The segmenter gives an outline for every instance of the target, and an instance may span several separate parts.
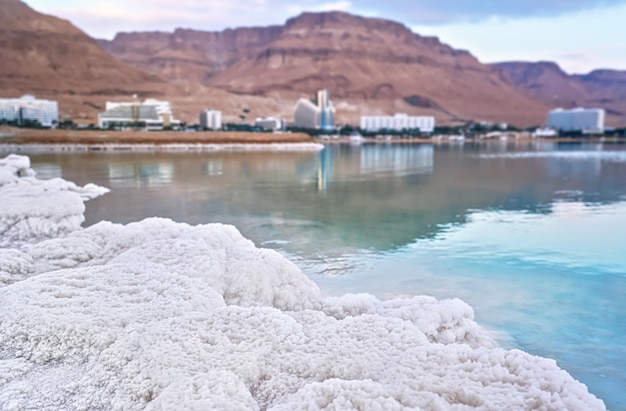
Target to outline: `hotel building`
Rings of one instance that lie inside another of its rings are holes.
[[[294,110],[294,124],[296,127],[320,129],[325,130],[331,130],[335,128],[335,109],[330,100],[328,90],[318,90],[315,100],[301,99],[298,101]]]
[[[212,130],[220,130],[222,127],[222,115],[221,111],[209,109],[206,109],[200,113],[199,118],[200,127],[205,130],[207,129]]]
[[[279,131],[285,129],[285,120],[272,117],[268,117],[266,118],[257,118],[254,124],[255,126],[267,131]]]
[[[547,118],[547,127],[564,132],[599,133],[604,133],[604,125],[605,113],[604,109],[591,109],[579,108],[568,110],[557,108],[549,112]]]
[[[118,129],[137,128],[149,131],[162,130],[165,128],[171,128],[175,129],[180,127],[180,120],[174,119],[169,102],[152,99],[148,99],[141,103],[137,100],[130,102],[106,102],[106,111],[98,114],[98,124],[100,128],[105,129],[112,127]]]
[[[12,99],[0,99],[0,121],[13,122],[20,126],[31,124],[35,122],[44,127],[50,127],[59,122],[58,109],[58,102],[49,100],[37,99],[31,95],[25,95],[20,98]]]
[[[374,132],[385,130],[399,131],[408,130],[414,130],[418,129],[423,133],[431,133],[434,131],[435,123],[434,117],[430,116],[409,116],[403,113],[397,113],[393,116],[362,116],[360,122],[360,128],[365,131]]]

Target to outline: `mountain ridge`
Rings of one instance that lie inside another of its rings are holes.
[[[603,69],[583,75],[567,75],[555,63],[517,65],[513,63],[483,64],[468,51],[456,49],[434,37],[418,35],[401,23],[379,18],[362,17],[342,12],[306,12],[291,18],[281,25],[235,28],[218,31],[205,31],[179,28],[171,32],[162,31],[118,33],[113,40],[92,39],[68,21],[37,12],[18,0],[0,0],[2,11],[0,18],[0,85],[9,97],[28,93],[47,98],[56,98],[71,108],[64,114],[93,120],[107,99],[128,99],[133,95],[169,99],[184,121],[195,122],[200,109],[211,107],[224,110],[226,121],[241,121],[242,112],[249,117],[272,116],[291,118],[294,103],[300,97],[311,97],[318,88],[329,89],[338,111],[338,122],[358,124],[360,115],[377,115],[404,112],[414,115],[435,115],[439,124],[459,124],[469,121],[507,122],[520,126],[544,124],[546,111],[556,105],[595,104],[606,108],[610,119],[620,118],[626,109],[626,72]]]
[[[611,124],[622,127],[626,126],[626,71],[610,69],[597,69],[585,74],[567,74],[556,63],[542,61],[534,62],[509,61],[490,65],[508,77],[515,86],[524,90],[553,107],[570,108],[579,107],[604,108],[607,114]]]
[[[420,36],[401,23],[383,19],[357,16],[342,12],[307,12],[286,20],[285,25],[235,29],[213,32],[185,29],[178,29],[168,34],[139,32],[118,34],[112,41],[100,41],[103,47],[123,61],[177,84],[199,84],[220,89],[240,95],[252,95],[277,99],[294,99],[309,95],[321,88],[329,89],[333,99],[345,100],[350,107],[349,113],[339,112],[338,117],[348,118],[356,124],[360,114],[390,114],[399,110],[411,114],[433,114],[442,122],[464,122],[471,119],[497,121],[505,120],[527,124],[544,117],[545,108],[542,102],[536,103],[529,95],[514,88],[500,73],[481,63],[467,51],[455,49],[433,37]],[[426,106],[410,102],[429,102]],[[185,41],[180,40],[183,32],[186,37]],[[227,54],[229,59],[219,58]]]

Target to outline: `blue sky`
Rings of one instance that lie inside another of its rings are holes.
[[[626,0],[454,0],[442,1],[398,0],[330,1],[302,0],[296,3],[282,0],[57,0],[25,0],[29,5],[39,11],[67,19],[92,36],[111,39],[117,31],[171,30],[178,27],[213,31],[231,27],[279,24],[303,11],[341,10],[364,16],[387,18],[404,23],[419,34],[437,36],[444,42],[456,48],[467,49],[481,61],[487,63],[503,61],[555,61],[568,73],[585,73],[597,68],[609,68],[626,70]]]

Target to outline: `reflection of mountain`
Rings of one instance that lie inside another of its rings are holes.
[[[626,193],[623,183],[626,162],[602,162],[599,169],[594,162],[558,162],[544,156],[511,158],[490,146],[467,144],[461,147],[443,146],[411,146],[402,154],[402,145],[390,150],[387,145],[329,145],[320,153],[127,153],[112,155],[49,154],[33,156],[33,164],[54,162],[63,166],[63,177],[83,184],[90,181],[113,188],[112,192],[88,204],[86,215],[88,225],[101,220],[126,222],[156,215],[190,223],[224,222],[237,225],[243,233],[257,243],[273,244],[292,255],[323,259],[360,250],[391,250],[413,242],[419,238],[431,238],[454,225],[465,223],[468,214],[476,210],[520,210],[549,213],[555,200],[579,201],[582,193],[594,193],[590,201],[601,202],[619,201]],[[506,150],[514,154],[533,152],[533,145],[509,145]],[[497,154],[489,159],[481,158],[481,154]],[[160,182],[157,190],[152,189],[155,182]]]

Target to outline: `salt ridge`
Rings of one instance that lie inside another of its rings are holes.
[[[45,191],[33,176],[26,156],[12,156],[0,161],[0,196],[3,204],[21,204],[35,192],[43,209],[53,200],[60,203],[41,214],[37,207],[7,208],[19,230],[1,225],[0,232],[4,243],[0,253],[0,410],[112,409],[226,409],[257,410],[340,409],[509,410],[533,409],[604,410],[605,406],[552,360],[498,347],[489,334],[475,323],[471,307],[458,299],[440,300],[427,296],[381,301],[370,295],[347,295],[337,298],[323,298],[318,287],[293,264],[274,251],[256,247],[232,226],[217,224],[192,226],[157,217],[125,225],[102,222],[87,228],[66,224],[61,213],[68,208],[74,215],[85,200],[105,189],[78,187],[60,179],[48,182]],[[37,218],[36,230],[24,222]],[[5,218],[6,208],[1,207],[0,222]]]

